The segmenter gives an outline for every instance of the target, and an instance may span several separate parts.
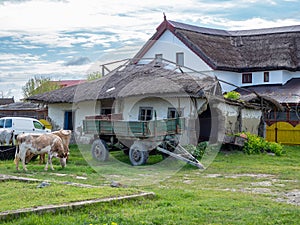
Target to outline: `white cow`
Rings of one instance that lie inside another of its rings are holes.
[[[52,157],[56,157],[60,158],[60,163],[62,167],[66,167],[66,159],[68,154],[65,150],[61,139],[56,135],[49,133],[45,133],[35,138],[30,134],[19,134],[17,137],[18,145],[16,149],[15,160],[16,165],[16,169],[19,170],[19,160],[21,159],[23,167],[23,170],[28,171],[25,164],[25,160],[27,151],[31,153],[40,155],[40,154],[48,153],[48,159],[44,170],[48,170],[48,165],[50,164],[51,169],[54,170],[52,163]]]
[[[4,128],[0,128],[0,144],[2,145],[7,144],[5,145],[13,144],[13,140],[14,132],[13,130]]]

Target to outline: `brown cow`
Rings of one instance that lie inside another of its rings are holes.
[[[59,136],[61,138],[64,148],[65,152],[67,152],[69,156],[69,147],[71,136],[72,131],[70,130],[66,130],[60,129],[60,130],[52,132],[52,134]],[[43,155],[40,155],[40,164],[45,163],[45,154],[41,154]],[[27,157],[26,160],[27,162]]]
[[[30,134],[19,134],[17,138],[18,144],[16,151],[15,157],[16,169],[19,170],[19,160],[21,159],[24,171],[28,171],[25,164],[25,159],[27,151],[29,151],[34,154],[41,154],[48,153],[48,159],[44,170],[48,170],[48,164],[50,164],[51,169],[54,170],[52,163],[52,157],[56,157],[60,158],[60,162],[62,167],[66,167],[66,158],[68,154],[64,149],[62,141],[58,136],[50,133],[46,133],[39,136],[35,138]]]
[[[59,136],[61,138],[64,148],[65,152],[67,152],[69,156],[69,147],[71,136],[72,131],[70,130],[66,130],[60,129],[60,130],[52,132],[52,134]],[[26,163],[27,163],[36,155],[29,152],[26,155]],[[46,163],[45,162],[45,154],[40,154],[40,164]],[[42,134],[32,134],[34,138],[36,138]]]

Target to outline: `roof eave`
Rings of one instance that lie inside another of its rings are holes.
[[[144,57],[144,56],[148,51],[162,35],[166,30],[170,30],[172,32],[173,29],[174,31],[174,28],[171,23],[169,23],[166,19],[155,29],[157,30],[155,34],[151,37],[141,49],[134,57],[135,61],[138,62],[138,60]]]

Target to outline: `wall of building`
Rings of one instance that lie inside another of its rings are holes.
[[[184,54],[184,66],[192,68],[195,70],[200,71],[209,71],[212,69],[194,53],[188,48],[175,36],[169,31],[167,29],[162,35],[159,40],[155,42],[155,43],[148,51],[143,57],[144,58],[155,58],[155,54],[160,54],[164,55],[162,57],[173,62],[176,62],[176,53],[179,52],[183,52]]]
[[[228,104],[224,103],[220,103],[218,107],[222,113],[224,117],[225,121],[225,130],[224,130],[226,134],[235,134],[241,132],[249,132],[253,134],[258,134],[258,130],[260,123],[260,119],[262,115],[262,113],[260,109],[242,108],[241,106]]]
[[[289,71],[282,71],[282,83],[284,84],[288,81],[293,78],[300,78],[300,71],[293,72]]]
[[[197,111],[195,105],[190,98],[162,97],[147,97],[143,96],[141,97],[133,97],[124,99],[123,106],[123,116],[124,120],[137,121],[139,118],[139,113],[140,107],[153,107],[153,109],[156,113],[157,119],[166,119],[168,115],[168,108],[174,108],[179,109],[183,112],[182,116],[186,117],[190,117],[191,115],[195,116]],[[198,109],[204,104],[206,100],[200,98],[197,103]]]
[[[55,125],[56,125],[57,129],[64,128],[65,112],[68,111],[73,111],[73,124],[74,132],[78,132],[79,128],[82,127],[82,122],[85,117],[85,116],[94,115],[99,115],[100,113],[100,109],[99,102],[95,101],[85,101],[87,102],[83,102],[75,104],[65,103],[53,104],[49,104],[48,107],[48,115]]]
[[[253,134],[258,134],[259,127],[260,123],[260,119],[262,115],[262,112],[259,110],[245,108],[241,110],[242,116],[242,131],[245,132],[249,132]]]
[[[72,110],[72,104],[66,103],[60,103],[58,104],[48,104],[48,115],[51,120],[53,127],[54,125],[54,130],[56,126],[57,128],[58,129],[63,128],[64,126],[64,112]]]

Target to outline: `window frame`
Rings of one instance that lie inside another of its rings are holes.
[[[153,119],[153,107],[140,107],[139,110],[139,118],[137,118],[141,121],[149,121]],[[150,111],[151,112],[149,116],[147,112],[148,111]],[[145,111],[145,112],[143,115],[142,112]]]
[[[181,107],[178,111],[178,108],[172,107],[168,107],[168,112],[167,117],[168,119],[172,119],[180,117],[183,115],[183,110]],[[171,115],[172,112],[172,117]],[[173,116],[174,113],[174,118]]]
[[[177,52],[176,55],[176,65],[179,66],[184,66],[184,52]]]
[[[243,84],[252,83],[252,73],[242,73],[242,82]]]
[[[270,80],[270,75],[268,71],[267,71],[265,72],[264,73],[264,82],[269,82]]]
[[[155,54],[155,60],[157,63],[161,63],[163,58],[163,54]]]

